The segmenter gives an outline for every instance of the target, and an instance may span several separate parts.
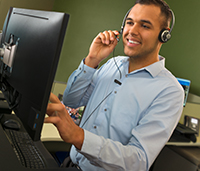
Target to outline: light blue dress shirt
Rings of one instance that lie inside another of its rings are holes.
[[[63,100],[65,105],[75,108],[87,105],[80,125],[84,130],[84,141],[81,151],[72,146],[70,155],[73,162],[79,165],[83,171],[103,171],[107,170],[116,171],[147,171],[169,138],[181,115],[183,106],[184,93],[183,89],[176,79],[165,67],[165,59],[159,55],[160,61],[141,69],[128,73],[129,62],[127,57],[120,56],[115,58],[117,64],[120,70],[118,70],[113,57],[99,69],[94,69],[87,66],[82,61],[77,70],[73,72],[68,81]],[[119,80],[123,84],[114,83],[115,79]]]

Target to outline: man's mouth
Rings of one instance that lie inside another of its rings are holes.
[[[141,43],[133,40],[127,39],[128,42],[132,44],[139,44]]]

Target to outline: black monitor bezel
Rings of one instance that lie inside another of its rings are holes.
[[[33,140],[36,141],[40,139],[41,131],[51,89],[54,79],[64,38],[65,33],[67,26],[69,18],[69,14],[49,11],[32,10],[28,9],[16,8],[11,7],[7,15],[4,25],[3,30],[2,43],[8,43],[10,35],[13,34],[15,37],[15,42],[19,37],[19,45],[16,51],[16,55],[12,67],[5,66],[1,60],[1,87],[6,99],[11,107],[12,107],[15,113],[22,122],[25,128]],[[38,29],[42,29],[41,33],[46,30],[46,35],[48,40],[44,40],[43,33],[39,42]],[[38,41],[38,46],[43,46],[37,48],[36,43],[31,44],[28,40],[31,36],[27,34],[32,34],[34,40],[29,39],[31,41]],[[32,24],[30,20],[36,21],[34,17],[38,18],[38,23],[32,25],[33,29],[31,31],[30,25]],[[27,60],[23,57],[23,53],[27,53],[30,58],[27,58]],[[39,20],[47,19],[48,17],[49,21],[42,23]],[[31,67],[30,60],[32,60],[35,66],[35,71],[33,66]],[[29,43],[35,47],[35,52],[33,47],[29,47],[28,44]],[[33,55],[34,51],[37,59],[36,61],[33,57]],[[41,78],[43,71],[45,76],[43,80]],[[11,98],[18,103],[13,104]],[[27,42],[23,41],[27,37]],[[44,83],[39,82],[45,80]],[[28,75],[31,75],[31,80],[30,78]],[[44,41],[44,44],[40,43]],[[26,86],[30,88],[28,90]],[[24,46],[24,49],[21,47]],[[42,69],[43,64],[44,68]],[[26,51],[30,50],[30,52]],[[25,68],[24,70],[21,68]],[[27,94],[31,94],[30,96]]]

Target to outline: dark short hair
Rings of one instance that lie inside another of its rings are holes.
[[[162,14],[165,18],[165,19],[161,25],[161,30],[162,28],[166,28],[168,27],[168,23],[171,21],[172,17],[171,9],[170,8],[168,4],[163,0],[136,0],[135,5],[137,4],[146,5],[154,5],[160,7],[161,12],[161,16]]]

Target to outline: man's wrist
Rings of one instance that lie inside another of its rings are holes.
[[[87,57],[83,59],[84,64],[92,68],[97,69],[99,65],[100,62],[95,59],[91,59],[91,58],[87,56]]]
[[[84,140],[84,130],[83,129],[79,127],[79,132],[78,130],[76,136],[75,134],[75,139],[76,139],[72,144],[79,150],[81,150]]]

